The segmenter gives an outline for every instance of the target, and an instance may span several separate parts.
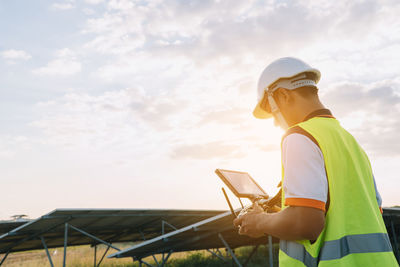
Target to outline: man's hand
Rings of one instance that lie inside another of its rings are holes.
[[[290,206],[283,210],[276,213],[265,213],[260,206],[255,205],[253,210],[234,220],[234,225],[238,227],[240,225],[239,234],[247,235],[253,237],[260,237],[264,234],[271,235],[280,239],[289,240],[301,240],[305,239],[312,240],[316,240],[324,228],[325,222],[325,215],[324,211],[315,208],[307,207],[296,207]]]
[[[258,227],[264,218],[265,214],[263,208],[259,206],[257,202],[253,204],[253,208],[247,213],[237,218],[233,221],[235,227],[239,227],[239,234],[242,235],[247,235],[251,237],[256,238],[260,237],[264,235],[264,232]]]

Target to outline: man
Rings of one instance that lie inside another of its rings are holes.
[[[273,62],[263,71],[258,84],[259,101],[253,113],[256,118],[274,118],[275,124],[286,130],[282,140],[282,211],[275,213],[266,213],[256,204],[252,211],[236,219],[233,224],[239,227],[239,234],[257,237],[265,234],[274,236],[280,239],[279,266],[399,266],[394,256],[381,214],[381,200],[376,187],[368,157],[353,137],[345,130],[319,100],[317,84],[320,78],[320,72],[299,59],[287,57],[279,59]]]

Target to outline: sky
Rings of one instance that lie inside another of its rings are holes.
[[[218,168],[248,171],[269,194],[276,193],[281,174],[280,143],[283,131],[273,126],[272,120],[256,120],[251,113],[256,103],[256,86],[260,73],[273,60],[286,56],[297,56],[322,72],[322,78],[318,85],[322,101],[347,130],[351,132],[369,155],[384,206],[400,205],[399,186],[400,144],[398,140],[400,129],[400,2],[396,0],[334,1],[295,1],[153,0],[68,0],[47,1],[0,0],[0,220],[16,214],[27,214],[32,219],[58,208],[228,209],[221,191],[222,183],[213,171]],[[239,203],[233,198],[234,207]]]

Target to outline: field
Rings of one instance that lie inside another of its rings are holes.
[[[227,267],[233,266],[230,256],[225,262],[206,251],[197,251],[193,252],[189,252],[173,253],[165,266],[168,267]],[[2,266],[7,267],[35,267],[50,266],[46,254],[44,250],[35,250],[37,251],[15,253],[10,254]],[[94,266],[94,250],[89,246],[79,246],[77,247],[68,247],[67,252],[67,267],[88,267]],[[260,246],[252,257],[247,266],[251,267],[266,266],[268,259],[268,252],[266,246]],[[131,258],[115,259],[109,259],[105,257],[100,266],[105,267],[139,267],[138,262],[133,262]],[[63,256],[63,248],[50,249],[54,266],[62,266]],[[241,263],[247,259],[252,250],[252,247],[245,247],[234,250]],[[97,263],[99,261],[106,248],[100,244],[97,250]],[[145,259],[148,263],[156,265],[151,257]],[[224,256],[226,255],[225,249],[220,249]],[[156,259],[160,260],[161,255],[157,255]],[[277,267],[277,260],[275,256],[275,264]],[[277,252],[277,246],[273,249]]]

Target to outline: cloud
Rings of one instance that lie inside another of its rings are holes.
[[[65,48],[60,50],[56,51],[55,59],[49,62],[44,66],[33,70],[32,72],[37,75],[45,76],[46,75],[55,75],[66,76],[73,75],[78,73],[82,70],[82,66],[77,57],[75,53],[71,49]]]
[[[203,144],[198,144],[184,145],[176,146],[172,152],[171,157],[174,159],[187,159],[208,160],[216,158],[219,159],[224,158],[222,159],[242,158],[245,154],[241,150],[240,146],[234,145],[229,145],[219,141],[216,141]]]
[[[363,38],[363,36],[368,35],[370,31],[373,31],[377,21],[381,12],[381,6],[379,2],[374,0],[367,0],[363,1],[354,1],[354,3],[345,5],[349,8],[342,10],[345,12],[339,17],[337,27],[336,25],[336,30],[348,36],[349,31],[353,33],[353,38]]]
[[[199,125],[202,125],[210,123],[225,124],[239,124],[246,120],[246,116],[249,112],[249,109],[247,109],[236,107],[237,108],[233,108],[222,110],[207,112],[203,113]]]
[[[84,0],[84,2],[90,4],[94,5],[99,4],[104,2],[104,0]]]
[[[53,3],[51,6],[53,9],[60,10],[67,10],[74,9],[76,7],[75,4],[75,0],[65,0],[62,2]]]
[[[94,9],[89,8],[85,8],[82,10],[85,15],[92,15],[96,13]]]
[[[75,5],[71,3],[56,3],[52,4],[52,6],[53,9],[62,10],[67,10],[74,9],[75,7]]]
[[[159,98],[154,98],[139,88],[129,88],[120,90],[109,91],[99,95],[91,95],[84,93],[69,93],[56,100],[38,103],[36,107],[41,118],[31,123],[32,126],[39,129],[44,133],[43,142],[66,147],[90,147],[95,150],[107,147],[124,147],[145,145],[148,141],[156,143],[166,138],[162,133],[167,133],[172,129],[173,117],[181,104],[171,96],[166,96]]]
[[[228,3],[223,1],[203,1],[199,3],[180,1],[145,1],[141,2],[121,1],[114,0],[109,2],[106,11],[103,16],[88,20],[84,33],[96,33],[96,37],[87,44],[92,48],[106,54],[125,54],[140,50],[158,54],[163,56],[170,55],[184,56],[198,64],[202,63],[207,64],[222,57],[232,58],[232,62],[243,61],[244,54],[255,54],[261,59],[268,60],[274,55],[289,54],[322,42],[341,41],[352,42],[360,46],[371,45],[371,42],[361,42],[366,40],[380,38],[375,34],[383,29],[388,30],[391,20],[395,17],[400,5],[391,2],[392,10],[385,9],[381,3],[377,1],[332,2],[320,1],[314,3],[307,1],[287,3],[280,1],[232,1]],[[389,29],[396,30],[398,23],[393,22]],[[320,32],[324,32],[324,41],[320,37]],[[346,48],[353,50],[350,46]]]
[[[366,85],[358,83],[342,83],[334,85],[321,97],[333,111],[336,116],[343,120],[344,123],[366,148],[370,152],[375,155],[387,157],[400,155],[400,144],[397,140],[400,129],[400,79],[394,79],[390,80],[385,80]]]
[[[302,58],[322,71],[322,86],[339,81],[364,81],[373,82],[397,75],[395,67],[400,60],[398,34],[400,26],[396,19],[400,5],[386,0],[383,5],[376,1],[333,2],[325,1],[305,1],[290,3],[271,0],[262,2],[256,1],[236,1],[232,2],[216,1],[186,2],[172,0],[168,1],[144,1],[138,2],[113,0],[106,3],[106,11],[101,15],[88,19],[82,33],[90,39],[84,46],[86,51],[109,59],[97,67],[93,74],[104,82],[140,86],[148,90],[161,87],[166,91],[173,90],[177,94],[194,96],[208,108],[196,110],[201,113],[208,109],[217,110],[226,103],[245,109],[251,107],[255,101],[255,85],[259,74],[266,64],[277,57],[290,55]],[[188,105],[198,105],[188,97]],[[371,19],[366,26],[362,26],[369,15]],[[358,12],[360,7],[368,16]]]
[[[85,139],[101,144],[100,133],[111,132],[114,139],[129,144],[125,131],[135,135],[145,132],[157,140],[153,142],[165,148],[164,142],[168,142],[171,155],[190,155],[197,147],[200,152],[205,145],[220,140],[266,151],[275,151],[278,147],[271,144],[265,144],[252,133],[263,131],[269,134],[272,130],[256,126],[257,122],[250,122],[251,111],[256,101],[255,85],[259,74],[266,64],[277,57],[291,55],[300,57],[322,71],[321,87],[327,87],[327,103],[333,107],[336,115],[349,123],[354,115],[358,118],[351,130],[361,137],[362,130],[366,135],[372,130],[360,126],[367,120],[362,114],[369,109],[367,103],[386,103],[377,112],[380,118],[394,103],[397,87],[388,83],[384,86],[381,81],[391,81],[396,76],[400,57],[398,52],[400,23],[397,18],[400,6],[396,1],[386,0],[380,2],[372,0],[347,2],[315,1],[304,1],[292,3],[270,0],[262,2],[256,1],[205,1],[197,2],[170,0],[166,1],[133,1],[113,0],[105,2],[104,13],[97,12],[87,20],[81,32],[88,41],[82,47],[87,58],[95,58],[96,67],[90,71],[95,78],[115,88],[141,88],[136,90],[114,89],[99,95],[79,94],[66,96],[55,101],[61,109],[52,116],[47,115],[34,123],[52,137],[63,136],[74,142]],[[38,74],[56,74],[69,60],[72,71],[64,71],[65,75],[79,72],[82,67],[75,54],[65,53],[69,55],[58,56],[44,67],[34,70]],[[391,149],[372,138],[370,142],[365,138],[361,138],[374,151]],[[84,111],[75,110],[76,105],[85,107]],[[337,89],[334,93],[328,90],[333,86]],[[390,134],[394,134],[394,128],[390,126]],[[354,94],[344,88],[353,88]],[[193,158],[202,158],[200,153]],[[342,99],[349,99],[350,105]],[[393,116],[393,126],[397,119]],[[88,1],[94,4],[101,1]],[[119,132],[114,129],[126,129]],[[229,145],[226,151],[232,151]],[[373,94],[380,93],[378,98]]]
[[[398,111],[398,106],[400,103],[400,79],[393,79],[391,80],[385,80],[366,85],[359,83],[341,83],[332,85],[322,96],[328,104],[333,106],[337,109],[337,113],[341,116],[350,116],[354,113],[361,111],[367,112],[371,116],[386,116]]]
[[[28,149],[29,147],[29,141],[27,137],[25,136],[17,136],[5,135],[1,135],[0,138],[0,159],[14,159],[21,149]]]
[[[27,60],[31,59],[31,55],[26,52],[27,51],[11,49],[9,50],[5,50],[0,52],[1,57],[8,60]]]

